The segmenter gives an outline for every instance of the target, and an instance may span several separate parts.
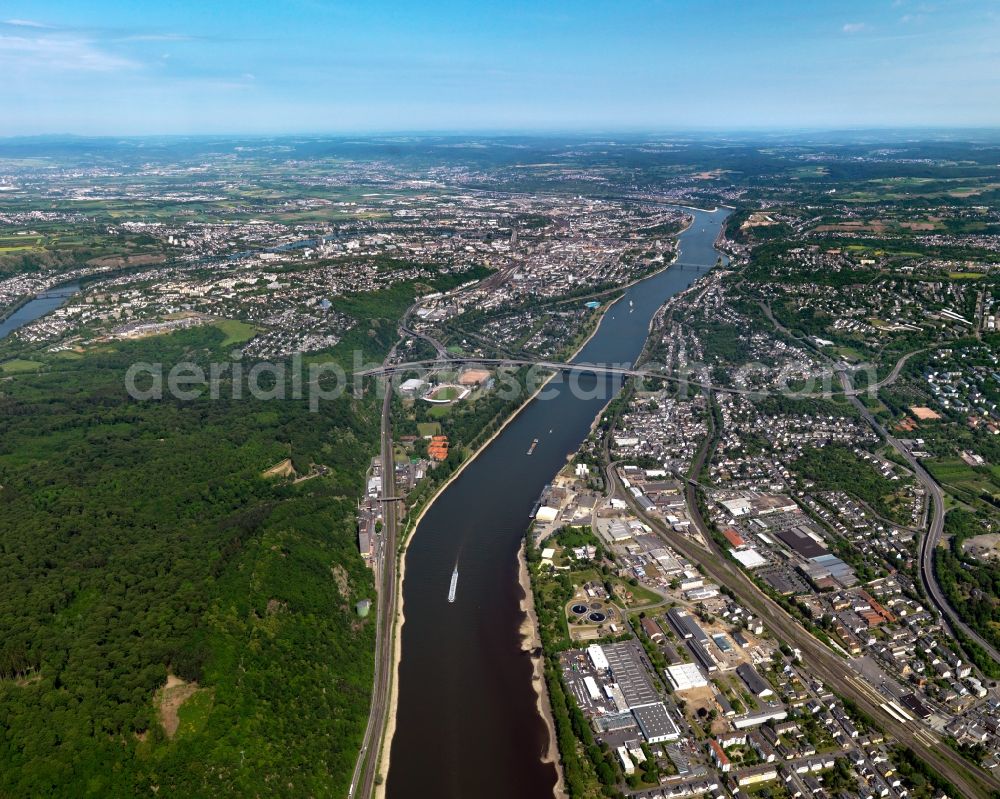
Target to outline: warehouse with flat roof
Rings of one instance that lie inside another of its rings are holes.
[[[675,690],[680,691],[695,688],[705,687],[709,684],[707,678],[696,663],[682,663],[670,666],[666,670],[668,679]]]
[[[775,532],[774,535],[794,551],[806,559],[813,559],[827,554],[827,548],[822,545],[809,533],[809,529],[803,525]]]
[[[677,608],[671,608],[667,613],[667,618],[680,636],[682,639],[694,639],[704,644],[708,642],[708,636],[694,618],[686,612]]]
[[[588,656],[594,669],[599,672],[608,671],[609,664],[604,651],[600,645],[596,644],[591,644],[587,649]]]
[[[633,708],[632,713],[636,720],[643,735],[650,744],[676,740],[680,737],[680,731],[669,715],[663,701],[654,704]]]
[[[636,643],[632,640],[603,646],[604,653],[615,681],[620,689],[628,708],[634,708],[658,702],[660,698],[650,680],[646,668],[641,662]]]

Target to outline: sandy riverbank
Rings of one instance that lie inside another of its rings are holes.
[[[557,772],[557,781],[554,787],[554,796],[560,799],[568,798],[558,747],[554,719],[544,674],[544,657],[525,551],[525,546],[523,542],[517,554],[518,563],[519,583],[523,592],[520,609],[526,614],[520,629],[522,640],[522,649],[530,654],[533,669],[532,682],[536,694],[537,708],[548,730],[548,746],[542,757],[542,762],[554,764]]]

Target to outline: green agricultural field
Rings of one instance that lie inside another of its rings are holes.
[[[0,248],[21,247],[38,247],[42,245],[43,239],[39,236],[4,236],[0,238]]]

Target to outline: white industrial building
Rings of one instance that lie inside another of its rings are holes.
[[[536,513],[535,517],[536,521],[543,522],[553,522],[557,517],[559,512],[558,509],[548,506],[541,506]]]
[[[627,776],[635,773],[635,769],[634,764],[631,759],[625,746],[619,746],[616,751],[622,765],[623,771]]]
[[[401,393],[408,394],[415,394],[420,392],[426,384],[426,382],[419,378],[411,378],[404,381],[399,387]]]
[[[591,644],[587,650],[588,656],[594,669],[599,672],[606,672],[609,668],[609,663],[602,647],[597,644]]]
[[[693,663],[683,663],[670,666],[667,669],[667,676],[675,690],[680,691],[695,688],[705,687],[709,684],[707,678],[697,664]]]
[[[737,498],[736,499],[724,500],[719,503],[734,517],[746,515],[752,508],[752,504],[747,498]]]
[[[739,550],[733,549],[728,550],[738,562],[746,568],[751,569],[757,568],[766,564],[767,560],[754,549]]]

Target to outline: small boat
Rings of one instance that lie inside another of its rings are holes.
[[[526,454],[531,455],[535,449],[538,443],[538,438],[534,438]]]
[[[456,562],[451,578],[448,596],[448,603],[454,603],[456,597],[458,577],[458,568]]]

